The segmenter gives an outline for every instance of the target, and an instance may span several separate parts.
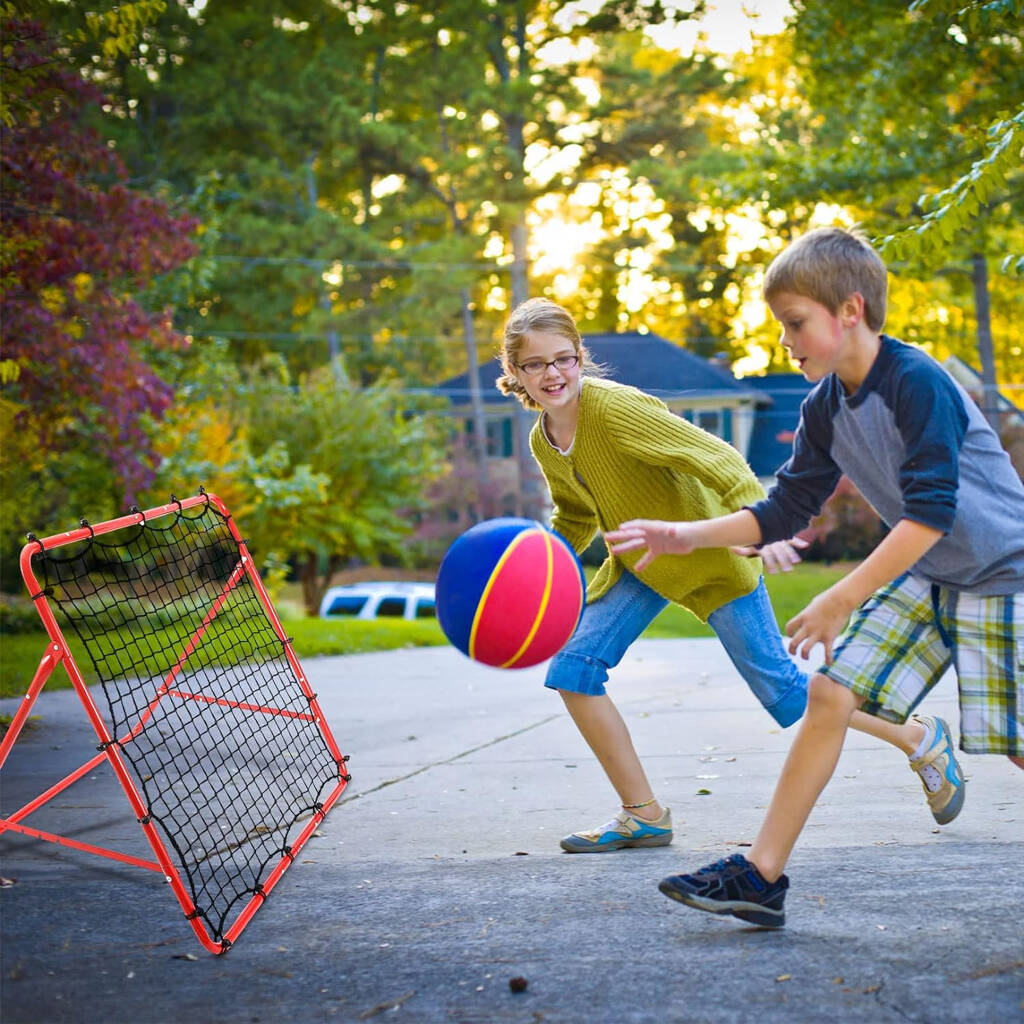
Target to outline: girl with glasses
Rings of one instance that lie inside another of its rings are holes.
[[[732,446],[669,411],[662,401],[634,388],[605,379],[590,359],[572,315],[551,300],[536,297],[515,308],[505,327],[498,389],[539,414],[530,436],[531,451],[549,486],[553,505],[552,526],[578,553],[587,548],[595,535],[632,519],[703,520],[734,512],[763,498],[763,491],[744,459]],[[704,549],[685,556],[663,556],[639,573],[634,570],[640,555],[608,555],[588,587],[586,607],[574,638],[549,663],[545,686],[558,691],[621,801],[621,810],[606,824],[570,834],[559,845],[570,853],[607,852],[625,847],[667,846],[673,838],[671,812],[654,795],[623,719],[606,692],[605,682],[628,648],[670,601],[685,607],[714,630],[737,670],[775,721],[784,728],[801,718],[807,701],[807,677],[787,655],[761,574],[761,558],[770,570],[787,570],[800,560],[797,548],[803,541],[783,541],[759,549]],[[898,726],[857,713],[852,724],[913,754],[919,736],[910,725]]]

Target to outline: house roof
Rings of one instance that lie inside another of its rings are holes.
[[[979,370],[954,355],[950,355],[941,364],[946,371],[977,401],[979,405],[983,405],[982,398],[984,387],[983,379]],[[1009,415],[1018,422],[1024,421],[1024,410],[1018,404],[999,391],[996,397],[997,411],[1003,415]]]
[[[745,381],[737,380],[726,366],[719,366],[651,333],[628,332],[585,335],[582,340],[595,362],[604,365],[612,379],[638,388],[662,398],[703,398],[711,396],[754,399],[757,394]],[[502,399],[494,386],[501,370],[496,358],[478,366],[480,386],[489,401]],[[441,382],[434,390],[454,400],[469,399],[468,373]]]
[[[743,378],[742,383],[755,390],[761,395],[756,412],[746,460],[759,478],[772,476],[790,456],[794,433],[799,421],[800,405],[813,386],[800,374],[771,374],[766,376]]]

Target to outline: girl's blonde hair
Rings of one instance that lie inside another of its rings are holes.
[[[580,361],[581,373],[591,376],[604,376],[604,368],[593,362],[584,344],[575,321],[569,312],[554,301],[540,297],[527,300],[514,309],[506,322],[502,347],[499,356],[503,372],[496,382],[496,386],[503,394],[512,395],[527,409],[540,410],[540,406],[530,398],[526,390],[516,377],[514,370],[527,335],[532,332],[551,333],[565,338],[572,346]]]

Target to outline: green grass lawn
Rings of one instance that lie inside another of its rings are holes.
[[[780,628],[806,606],[811,599],[838,580],[849,571],[850,566],[826,566],[822,563],[804,563],[791,573],[766,575],[766,583]],[[691,614],[678,606],[670,604],[643,634],[648,638],[707,637],[715,636],[710,627],[700,622]]]
[[[410,621],[390,619],[367,622],[290,617],[283,623],[300,659],[324,655],[338,655],[438,645],[447,643],[435,619]],[[814,563],[801,565],[795,572],[766,577],[780,627],[815,596],[842,576],[847,568]],[[0,697],[17,697],[24,693],[31,681],[45,649],[46,635],[41,633],[0,634]],[[710,637],[714,632],[683,609],[670,604],[643,635],[651,638]],[[46,684],[47,689],[70,687],[70,681],[63,668],[58,667]],[[97,681],[87,658],[75,656],[89,683]],[[75,649],[75,643],[69,636],[68,641]]]

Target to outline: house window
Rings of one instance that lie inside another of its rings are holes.
[[[514,452],[513,443],[513,420],[508,418],[494,420],[488,419],[485,427],[487,456],[501,458],[507,458],[512,456]],[[474,424],[471,418],[464,421],[466,435],[471,439],[474,433]]]
[[[703,429],[715,435],[721,436],[721,416],[719,410],[700,410],[697,415],[696,424]]]
[[[514,452],[513,445],[513,419],[505,417],[499,420],[489,420],[486,427],[487,435],[487,452],[488,456],[507,458],[512,456]]]

